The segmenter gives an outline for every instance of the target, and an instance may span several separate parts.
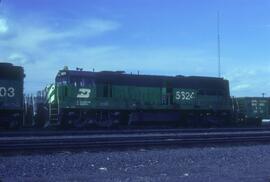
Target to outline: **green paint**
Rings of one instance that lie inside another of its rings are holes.
[[[197,90],[192,89],[174,88],[172,90],[172,96],[166,88],[152,87],[142,87],[118,85],[111,85],[108,87],[104,84],[97,84],[93,86],[83,87],[77,87],[69,85],[59,85],[54,88],[48,96],[48,100],[55,98],[52,104],[59,103],[60,108],[73,108],[96,109],[128,110],[143,109],[149,110],[168,109],[172,110],[185,109],[203,110],[212,109],[230,109],[230,102],[225,98],[221,96],[214,96],[200,95]],[[165,98],[164,102],[161,100]]]
[[[23,97],[22,92],[23,94],[23,86],[21,81],[11,80],[0,80],[0,107],[2,107],[8,109],[8,108],[15,109],[13,108],[21,109],[22,107],[22,103]]]

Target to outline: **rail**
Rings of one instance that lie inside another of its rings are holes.
[[[0,152],[10,150],[16,151],[21,150],[29,150],[36,149],[40,150],[49,149],[69,149],[88,148],[126,146],[138,146],[161,145],[173,145],[196,144],[230,143],[270,142],[270,131],[237,131],[233,132],[211,132],[167,133],[144,133],[122,134],[102,134],[80,135],[66,135],[58,136],[54,135],[46,136],[34,136],[0,137]]]

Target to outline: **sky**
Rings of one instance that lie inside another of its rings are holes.
[[[231,96],[261,96],[263,92],[270,96],[270,4],[270,0],[258,0],[254,1],[246,0],[139,0],[57,0],[2,0],[0,4],[0,61],[13,63],[24,67],[26,75],[25,80],[25,93],[34,93],[42,89],[48,84],[53,82],[58,70],[68,65],[69,69],[81,68],[88,70],[100,71],[105,70],[135,72],[139,70],[141,74],[161,75],[210,76],[218,77],[217,30],[217,11],[220,15],[221,76],[230,81]]]

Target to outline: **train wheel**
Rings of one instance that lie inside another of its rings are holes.
[[[86,120],[82,118],[78,118],[73,121],[73,126],[78,129],[82,129],[82,128],[86,127],[87,123],[87,120]]]
[[[80,128],[80,115],[76,112],[71,111],[69,112],[61,118],[61,124],[63,128]]]
[[[220,120],[222,119],[218,117],[213,115],[210,115],[205,117],[207,126],[219,127],[222,126],[223,121]]]
[[[10,120],[8,128],[11,129],[16,129],[20,128],[22,123],[20,122],[22,122],[22,118],[20,117],[21,115],[17,113],[13,115],[10,119]]]
[[[85,119],[81,113],[72,113],[74,114],[70,116],[68,122],[73,128],[80,129],[85,128],[87,124],[87,120]]]

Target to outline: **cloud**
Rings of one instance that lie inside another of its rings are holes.
[[[9,36],[8,39],[4,39],[0,40],[2,46],[10,47],[12,44],[12,48],[19,50],[24,50],[28,52],[31,51],[35,51],[41,46],[46,46],[48,43],[50,47],[55,45],[56,43],[71,42],[77,39],[93,38],[104,34],[111,31],[118,29],[121,25],[118,23],[113,21],[94,18],[90,18],[88,19],[78,21],[74,20],[72,26],[66,29],[61,29],[60,31],[55,27],[46,24],[42,25],[38,25],[24,24],[25,22],[20,23],[19,21],[16,25],[16,22],[13,28],[15,32],[14,32],[13,36]],[[0,23],[0,32],[6,30],[6,24],[4,20],[1,27],[1,20]]]
[[[25,87],[27,93],[34,93],[38,88],[41,89],[46,85],[43,83],[49,83],[54,80],[54,77],[59,69],[61,69],[64,65],[73,66],[79,66],[83,67],[88,64],[91,69],[94,65],[95,59],[100,60],[105,55],[118,48],[114,45],[97,45],[88,43],[92,39],[96,39],[104,35],[117,30],[121,27],[121,24],[112,20],[90,17],[82,19],[71,19],[68,23],[59,21],[56,26],[40,19],[40,23],[36,23],[28,16],[23,19],[15,19],[0,17],[0,60],[11,62],[14,64],[23,66],[26,72]],[[9,28],[7,22],[9,22]]]
[[[82,20],[73,20],[70,26],[64,29],[60,29],[49,24],[43,23],[35,24],[31,24],[31,20],[27,21],[17,21],[11,19],[12,25],[10,28],[9,33],[1,36],[0,43],[0,47],[2,51],[0,51],[5,58],[9,60],[18,60],[19,56],[21,61],[23,56],[23,59],[39,57],[39,54],[44,54],[44,52],[49,51],[57,52],[57,49],[71,49],[77,46],[82,46],[83,42],[79,43],[79,40],[85,40],[101,36],[107,33],[118,29],[121,26],[118,22],[107,20],[95,18],[90,18]],[[7,32],[8,30],[6,20],[5,18],[0,18],[0,33]],[[33,63],[33,60],[29,61],[23,61],[23,63]]]
[[[246,83],[245,84],[241,84],[233,86],[231,89],[231,91],[239,91],[247,89],[251,87],[251,85]]]
[[[4,33],[8,32],[8,28],[9,30],[6,19],[2,18],[0,18],[0,34],[4,34]]]
[[[33,61],[35,60],[31,59],[31,55],[27,55],[20,53],[12,53],[8,58],[7,56],[7,60],[11,62],[14,62],[20,65],[24,65],[27,64],[35,62]]]
[[[116,52],[110,54],[112,60],[108,66],[108,68],[125,69],[133,72],[139,70],[143,73],[150,74],[155,74],[178,75],[180,74],[185,75],[189,75],[193,74],[197,75],[201,74],[205,75],[209,74],[213,74],[209,68],[213,66],[206,61],[213,60],[213,58],[207,54],[207,52],[203,50],[192,50],[186,49],[179,47],[150,47],[145,50],[145,48],[138,48],[134,49],[122,48]]]
[[[117,22],[105,20],[99,19],[90,19],[90,20],[83,22],[80,27],[77,27],[77,31],[80,32],[82,32],[89,35],[96,35],[101,34],[105,32],[112,31],[118,29],[120,26],[121,25]]]
[[[263,67],[250,67],[246,66],[245,68],[236,68],[231,70],[227,70],[225,76],[230,82],[231,94],[235,96],[261,96],[261,93],[265,92],[269,92],[270,88],[270,83],[268,82],[268,78],[270,73],[270,69],[267,65]]]
[[[138,69],[142,74],[183,75],[217,76],[217,72],[216,55],[202,46],[202,48],[185,48],[178,45],[156,45],[152,46],[144,45],[135,45],[127,43],[121,44],[122,40],[117,43],[108,43],[111,37],[115,38],[114,33],[119,33],[123,25],[119,22],[108,19],[91,17],[85,17],[82,19],[70,18],[68,19],[58,18],[47,21],[40,17],[36,18],[27,16],[22,18],[10,18],[0,17],[0,60],[9,61],[17,65],[21,65],[25,67],[26,75],[25,83],[26,93],[35,93],[38,89],[42,89],[47,84],[53,81],[57,71],[66,65],[71,69],[77,67],[81,67],[85,70],[92,70],[94,67],[96,71],[107,70],[124,70],[128,72],[137,72]],[[235,57],[226,58],[222,57],[222,75],[230,81],[232,95],[236,96],[251,95],[249,96],[259,95],[270,90],[270,83],[265,81],[269,77],[270,69],[266,67],[261,67],[252,63],[246,63],[243,69],[243,62]],[[107,39],[102,39],[106,36],[110,37]]]
[[[186,75],[192,72],[198,75],[203,72],[206,76],[209,72],[209,66],[205,60],[214,60],[203,50],[189,50],[178,47],[171,47],[163,48],[158,47],[143,48],[137,47],[134,49],[127,47],[105,43],[94,43],[104,36],[120,29],[122,25],[118,22],[107,19],[95,18],[91,17],[82,19],[57,19],[55,23],[43,21],[36,23],[32,21],[28,17],[22,21],[11,20],[10,34],[3,39],[0,39],[0,51],[6,60],[18,65],[24,66],[26,73],[25,87],[27,93],[34,93],[38,88],[40,89],[44,87],[46,83],[52,82],[58,70],[63,68],[65,65],[72,69],[76,67],[81,67],[88,71],[94,68],[98,71],[105,70],[125,70],[128,72],[135,72],[139,69],[141,73],[148,74]]]

